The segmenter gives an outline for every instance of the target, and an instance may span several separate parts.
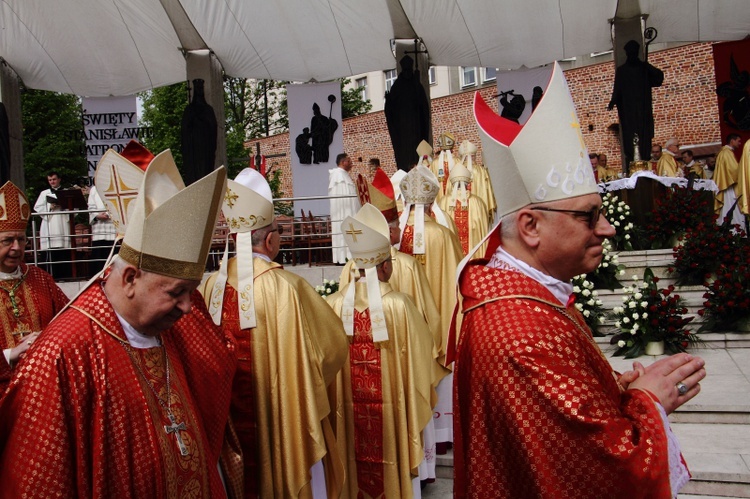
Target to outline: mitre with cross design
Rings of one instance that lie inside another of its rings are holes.
[[[237,296],[238,315],[241,329],[255,328],[257,324],[254,301],[253,281],[254,273],[252,238],[252,231],[271,225],[274,219],[274,208],[271,189],[264,176],[252,168],[244,168],[234,180],[227,180],[227,186],[223,201],[222,210],[230,232],[236,234],[236,257],[232,263],[237,272],[230,280],[229,259],[229,238],[227,238],[223,257],[216,278],[210,292],[210,299],[208,305],[209,312],[216,325],[220,325],[222,320],[223,298],[228,280],[238,291]],[[236,282],[231,281],[236,277]]]
[[[530,204],[560,200],[598,192],[596,183],[571,95],[561,68],[556,62],[552,68],[550,81],[540,102],[526,123],[522,125],[501,117],[491,109],[477,92],[474,99],[474,113],[482,142],[484,162],[491,178],[497,204],[499,218]]]
[[[386,260],[391,258],[389,232],[388,223],[379,209],[371,204],[366,204],[352,217],[347,217],[342,221],[341,229],[346,243],[352,255],[356,268],[364,271],[365,286],[374,342],[386,341],[388,337],[383,308],[382,299],[376,266]],[[362,297],[355,296],[356,291],[355,281],[358,276],[352,275],[349,286],[346,290],[342,307],[342,317],[347,335],[354,335],[353,315],[355,303],[362,301]]]
[[[98,162],[95,174],[95,183],[98,195],[100,196],[106,207],[119,238],[124,236],[132,203],[136,199],[146,168],[155,156],[136,141],[131,141],[120,154],[113,149],[109,149]]]

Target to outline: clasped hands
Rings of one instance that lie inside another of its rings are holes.
[[[650,392],[657,398],[668,414],[676,409],[697,395],[700,391],[700,382],[706,375],[705,362],[702,358],[684,353],[680,353],[657,361],[647,367],[636,361],[633,365],[633,370],[625,372],[619,377],[618,382],[626,389],[641,389]],[[679,384],[683,384],[685,388],[680,388]]]

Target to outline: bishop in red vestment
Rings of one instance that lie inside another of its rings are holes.
[[[455,364],[454,417],[455,497],[540,498],[673,498],[690,478],[666,415],[698,394],[705,371],[702,359],[683,354],[660,360],[645,368],[636,362],[632,371],[619,375],[612,370],[570,299],[572,276],[593,270],[601,261],[603,240],[616,232],[601,213],[601,203],[562,71],[556,64],[544,97],[524,127],[498,117],[477,95],[474,106],[490,174],[503,174],[505,182],[496,182],[501,223],[490,236],[489,259],[471,262],[458,275],[464,315]]]
[[[0,481],[5,497],[126,497],[149,498],[183,497],[208,498],[241,497],[241,457],[228,421],[232,377],[236,366],[235,345],[213,324],[196,289],[204,272],[208,246],[225,188],[226,173],[223,168],[185,188],[168,151],[154,158],[145,175],[128,224],[120,253],[105,278],[96,280],[44,330],[15,369],[6,394],[0,402]]]

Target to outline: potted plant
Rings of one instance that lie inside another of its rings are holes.
[[[599,332],[598,328],[604,321],[604,311],[602,302],[599,298],[593,282],[588,279],[586,273],[573,277],[572,283],[574,287],[573,291],[576,296],[575,301],[575,306],[579,312],[583,315],[586,322],[594,336],[605,336],[605,334]]]
[[[626,294],[623,298],[623,307],[615,307],[615,325],[621,332],[612,337],[611,344],[618,346],[613,356],[637,357],[643,354],[658,355],[666,351],[670,353],[684,352],[691,344],[699,343],[699,338],[685,327],[693,318],[682,317],[688,310],[682,306],[680,296],[673,293],[674,286],[659,290],[657,286],[658,278],[654,276],[652,269],[646,268],[642,282],[634,275],[634,285],[623,288]],[[651,350],[654,343],[662,348],[661,352]]]
[[[750,263],[738,253],[730,262],[721,264],[712,283],[707,283],[708,290],[704,295],[704,308],[697,313],[705,318],[705,322],[699,331],[713,330],[728,331],[750,331]]]
[[[658,249],[676,246],[683,238],[684,233],[687,229],[695,227],[701,222],[710,223],[713,215],[713,207],[712,196],[707,196],[705,191],[679,187],[672,187],[666,190],[666,195],[656,200],[654,210],[650,215],[649,221],[646,226],[646,237],[651,245],[651,249]]]

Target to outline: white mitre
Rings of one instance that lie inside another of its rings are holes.
[[[440,185],[437,178],[430,169],[422,165],[416,165],[401,181],[400,188],[404,198],[404,209],[400,218],[400,229],[402,237],[409,218],[411,207],[415,206],[415,216],[413,224],[413,254],[425,254],[424,220],[425,208],[433,203],[440,189]]]

